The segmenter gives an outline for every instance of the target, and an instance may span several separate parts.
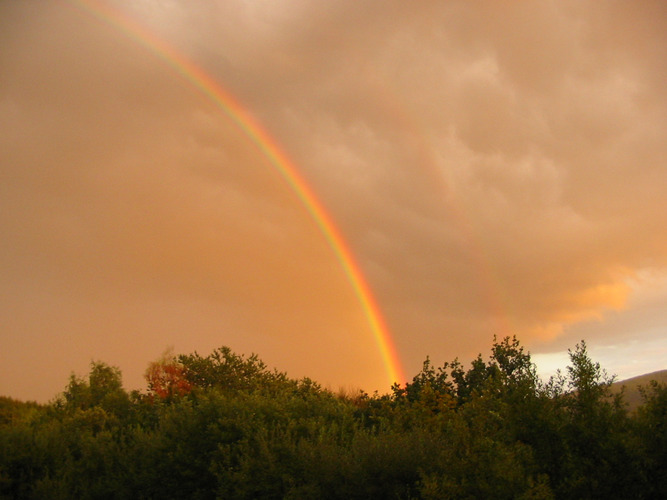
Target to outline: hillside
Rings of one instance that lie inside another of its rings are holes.
[[[616,382],[611,386],[612,392],[617,393],[621,391],[624,387],[624,400],[628,403],[629,411],[634,411],[643,402],[640,391],[640,387],[647,387],[652,379],[660,383],[667,383],[667,369],[638,376],[628,379]]]

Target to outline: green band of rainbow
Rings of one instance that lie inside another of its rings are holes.
[[[152,51],[212,100],[232,119],[259,148],[276,168],[291,187],[316,222],[344,270],[365,313],[381,355],[390,384],[397,382],[403,384],[406,380],[403,369],[388,327],[367,282],[348,245],[330,216],[294,164],[282,150],[278,144],[252,115],[237,100],[202,69],[160,38],[156,36],[127,15],[101,2],[94,0],[71,0],[96,18],[120,30]]]

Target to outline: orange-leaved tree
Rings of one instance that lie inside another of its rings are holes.
[[[174,396],[180,396],[189,393],[192,389],[192,385],[187,379],[185,375],[185,367],[177,359],[169,349],[156,361],[150,363],[145,373],[145,377],[148,383],[149,391],[162,399]]]

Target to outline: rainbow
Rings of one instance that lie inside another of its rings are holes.
[[[372,86],[377,105],[383,108],[394,124],[400,128],[404,143],[408,145],[415,166],[419,169],[421,174],[429,177],[429,181],[441,194],[442,205],[452,217],[458,231],[466,245],[469,259],[476,272],[474,277],[478,283],[480,297],[485,304],[491,317],[491,328],[499,338],[513,335],[517,330],[509,313],[508,301],[504,296],[503,289],[479,235],[475,232],[473,224],[463,208],[464,204],[457,198],[455,190],[451,190],[443,175],[432,139],[427,127],[422,124],[416,114],[410,111],[410,106],[401,93],[392,87],[392,79],[383,77],[371,69],[367,75],[367,83]]]
[[[389,329],[384,319],[379,306],[348,244],[326,209],[293,163],[279,145],[263,127],[241,103],[201,68],[170,45],[130,17],[119,10],[96,0],[69,0],[97,19],[119,30],[157,55],[209,98],[236,123],[277,169],[308,211],[320,229],[341,265],[362,307],[376,341],[390,384],[396,383],[403,384],[406,380],[402,365]]]

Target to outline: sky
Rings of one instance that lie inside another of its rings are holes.
[[[427,355],[435,364],[489,354],[494,336],[516,335],[545,376],[567,365],[567,351],[584,338],[594,360],[620,379],[667,368],[667,92],[667,5],[660,1],[452,1],[446,2],[262,0],[0,1],[0,395],[46,402],[65,389],[71,372],[85,376],[92,360],[120,367],[127,389],[145,389],[145,367],[165,352],[206,354],[223,345],[240,354],[257,353],[268,365],[297,378],[307,376],[327,387],[389,392],[391,377],[365,308],[322,227],[277,166],[244,127],[162,54],[155,43],[177,53],[235,99],[290,161],[342,235],[379,308],[407,378],[416,375]]]

